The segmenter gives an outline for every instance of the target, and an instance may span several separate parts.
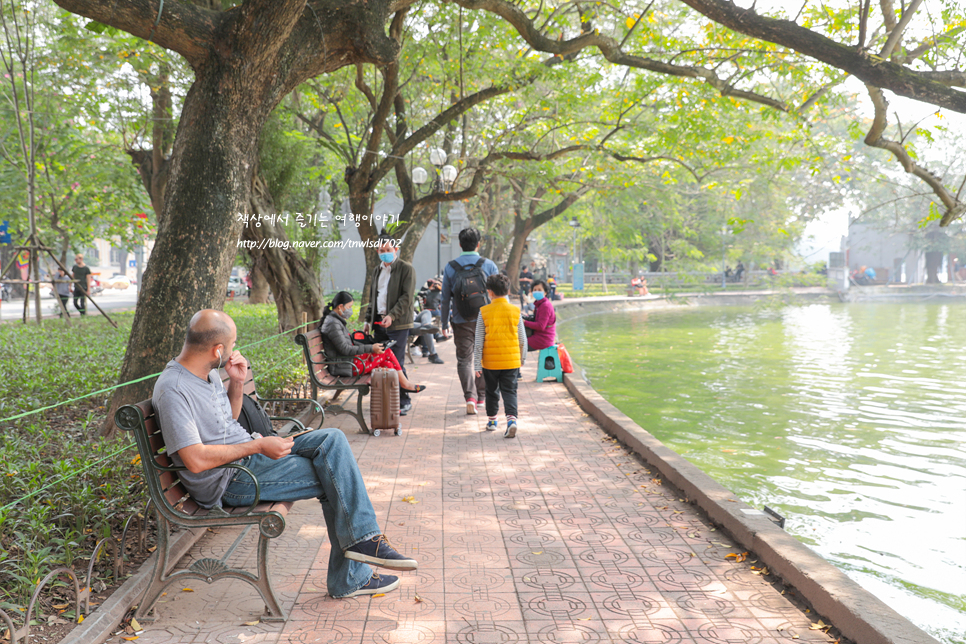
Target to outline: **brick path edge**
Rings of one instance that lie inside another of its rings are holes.
[[[700,469],[669,448],[607,401],[579,374],[581,369],[575,364],[575,373],[564,375],[565,385],[583,410],[594,418],[604,429],[661,473],[665,480],[677,487],[713,521],[728,531],[741,546],[753,552],[773,572],[794,588],[822,615],[843,634],[858,644],[940,644],[937,640],[900,615],[833,565],[772,522],[762,512],[751,507]]]

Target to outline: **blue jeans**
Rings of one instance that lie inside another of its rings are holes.
[[[295,438],[291,454],[277,460],[258,454],[243,458],[239,463],[252,471],[259,480],[260,501],[293,501],[317,497],[321,504],[331,546],[327,578],[328,593],[333,597],[342,597],[357,590],[370,581],[373,572],[369,565],[345,559],[344,550],[381,533],[362,477],[345,435],[339,429],[320,429]],[[238,471],[231,480],[222,498],[223,505],[246,506],[254,501],[255,487],[247,473]]]

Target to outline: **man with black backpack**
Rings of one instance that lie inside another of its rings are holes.
[[[476,323],[480,308],[489,303],[486,287],[486,278],[499,272],[497,265],[489,259],[482,258],[478,251],[481,239],[481,233],[476,228],[467,228],[458,233],[462,254],[447,264],[444,271],[442,290],[442,330],[447,331],[452,321],[457,360],[457,369],[466,402],[466,412],[470,415],[477,414],[477,405],[484,401],[485,387],[482,376],[477,377],[474,372],[474,354]]]

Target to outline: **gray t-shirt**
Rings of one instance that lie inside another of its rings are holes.
[[[168,452],[175,464],[180,467],[184,464],[176,451],[195,444],[238,444],[253,440],[246,430],[232,417],[231,404],[217,371],[211,370],[207,381],[196,376],[175,360],[170,360],[155,384],[152,399]],[[202,506],[208,508],[218,504],[232,476],[237,469],[213,469],[197,474],[188,471],[180,472],[179,476],[192,497]]]
[[[53,277],[53,280],[57,294],[60,296],[68,297],[70,294],[71,278],[68,276],[61,277],[60,275]]]

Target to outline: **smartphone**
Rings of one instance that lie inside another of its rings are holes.
[[[309,427],[304,430],[293,434],[289,434],[283,438],[292,438],[297,437],[315,430],[317,428],[313,428]]]
[[[397,340],[390,340],[384,344],[384,349],[388,349],[392,347],[397,344]]]

